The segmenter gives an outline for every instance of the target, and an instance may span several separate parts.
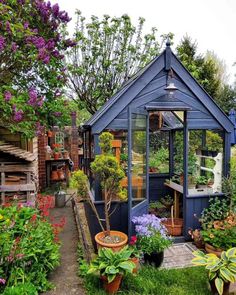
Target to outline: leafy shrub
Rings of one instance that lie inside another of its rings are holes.
[[[8,287],[4,290],[4,291],[3,295],[37,295],[38,293],[35,286],[31,283],[22,283],[16,286]]]
[[[22,283],[32,283],[38,291],[42,292],[50,288],[51,286],[47,279],[47,274],[59,264],[59,249],[60,245],[55,241],[55,228],[44,218],[46,217],[40,215],[40,211],[34,208],[18,206],[13,205],[13,206],[2,208],[0,210],[0,278],[5,281],[4,284],[0,285],[0,291],[4,291],[4,286],[8,287],[15,287]]]
[[[70,187],[72,188],[76,188],[78,192],[78,195],[83,198],[83,199],[87,197],[88,191],[88,178],[84,173],[82,170],[78,170],[73,172],[70,181]]]

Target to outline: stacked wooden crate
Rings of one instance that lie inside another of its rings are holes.
[[[8,143],[0,142],[0,147],[1,161],[0,165],[1,185],[0,183],[1,203],[3,204],[9,202],[14,199],[23,202],[29,201],[34,202],[34,198],[36,191],[37,176],[36,170],[37,154],[32,153]]]

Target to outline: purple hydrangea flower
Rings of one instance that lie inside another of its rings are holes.
[[[6,102],[10,101],[12,97],[12,95],[10,91],[5,91],[4,94],[4,98]]]
[[[2,51],[4,49],[5,45],[5,38],[2,36],[0,36],[0,51]]]

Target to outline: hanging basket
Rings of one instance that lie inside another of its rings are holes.
[[[173,215],[173,205],[171,208],[171,218],[168,218],[162,221],[163,225],[167,228],[168,233],[173,236],[181,236],[183,231],[183,219],[181,218],[174,218]]]

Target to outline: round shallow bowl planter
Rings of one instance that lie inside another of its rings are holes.
[[[216,255],[216,256],[220,258],[221,256],[222,251],[223,251],[222,249],[218,249],[207,243],[205,243],[205,249],[207,253],[211,253]]]
[[[150,254],[144,253],[144,259],[145,263],[147,263],[151,265],[154,265],[156,267],[160,267],[163,262],[164,256],[164,251],[160,252],[154,252]]]
[[[124,248],[128,241],[128,236],[124,233],[119,231],[115,231],[111,230],[110,233],[111,236],[117,236],[119,237],[121,241],[117,243],[107,243],[103,241],[104,236],[104,232],[99,232],[99,233],[95,235],[95,239],[97,246],[98,249],[102,247],[105,248],[111,248],[114,252],[118,252],[119,251],[123,248]]]
[[[167,228],[168,233],[173,236],[180,236],[182,235],[183,225],[183,219],[179,218],[167,218],[167,219],[162,221],[163,225]]]
[[[103,283],[103,287],[108,294],[115,294],[119,289],[121,283],[122,277],[123,276],[118,274],[115,278],[111,283],[108,283],[107,277],[105,276],[101,276],[101,279]]]
[[[219,295],[219,294],[216,288],[214,280],[210,281],[209,280],[210,285],[210,289],[212,294],[215,295]],[[224,282],[223,292],[222,295],[228,295],[229,293],[230,286],[230,282]]]

